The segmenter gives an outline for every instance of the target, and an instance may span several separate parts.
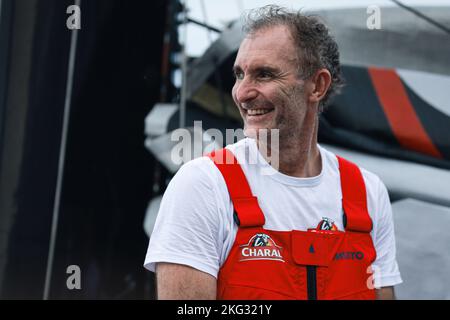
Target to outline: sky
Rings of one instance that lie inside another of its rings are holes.
[[[222,30],[227,23],[240,17],[243,12],[250,9],[263,6],[269,4],[276,4],[295,9],[312,10],[332,8],[368,7],[369,5],[388,6],[396,6],[389,0],[293,0],[289,1],[283,0],[274,0],[270,1],[262,0],[185,0],[188,8],[188,16],[192,18],[209,24]],[[186,31],[180,29],[182,42],[186,34],[187,43],[186,50],[188,55],[196,57],[201,55],[218,36],[215,32],[208,32],[203,28],[190,23]],[[416,6],[425,5],[430,6],[443,5],[450,6],[450,0],[401,0],[401,2],[410,6]]]

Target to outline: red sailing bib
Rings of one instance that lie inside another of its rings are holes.
[[[371,237],[372,222],[367,209],[365,184],[359,168],[354,164],[338,156],[343,201],[345,231],[316,230],[300,231],[275,231],[264,229],[265,218],[256,198],[252,193],[244,173],[231,151],[224,148],[209,155],[224,177],[235,211],[234,218],[239,227],[234,244],[224,264],[219,271],[217,299],[240,299],[375,299],[375,294],[370,266],[377,256]]]

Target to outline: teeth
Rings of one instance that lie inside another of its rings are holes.
[[[249,109],[251,110],[247,110],[248,115],[253,116],[258,115],[262,115],[270,112],[272,110],[266,109]]]

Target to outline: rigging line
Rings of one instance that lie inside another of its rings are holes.
[[[230,120],[225,99],[224,95],[223,84],[222,78],[219,71],[219,67],[217,59],[217,58],[214,54],[212,62],[214,66],[214,76],[219,92],[219,97],[223,115],[226,121],[229,122]],[[204,23],[209,26],[206,8],[204,0],[200,0],[201,7]],[[209,42],[209,46],[211,46],[213,42],[211,30],[207,29],[208,40]]]
[[[447,27],[435,20],[431,18],[417,10],[409,6],[404,4],[401,2],[397,0],[391,0],[391,1],[400,7],[412,13],[428,22],[436,27],[449,34],[450,34],[450,28]]]
[[[204,28],[206,28],[217,33],[221,33],[222,31],[219,29],[215,27],[208,25],[205,24],[205,23],[198,21],[195,19],[189,17],[188,20],[188,22],[195,24]]]
[[[203,17],[204,23],[205,25],[209,25],[206,8],[204,0],[200,0],[201,9]],[[210,29],[207,28],[207,33],[209,44],[210,46],[213,42],[213,40],[212,38]]]
[[[46,273],[43,299],[48,301],[50,291],[54,257],[59,214],[64,168],[67,141],[71,106],[74,77],[78,36],[79,30],[75,29],[72,32],[69,57],[67,79],[62,131],[58,167],[57,180],[53,210],[53,214],[50,239]],[[81,0],[75,0],[75,5],[81,8]]]
[[[181,55],[182,57],[181,65],[182,79],[180,98],[179,119],[179,128],[184,128],[186,125],[186,111],[187,89],[187,59],[188,61],[187,52],[187,38],[188,34],[187,30],[188,24],[188,17],[187,0],[185,0],[183,4],[183,23],[182,21],[183,27],[183,42]]]

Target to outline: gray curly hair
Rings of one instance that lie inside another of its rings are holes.
[[[339,93],[344,84],[344,80],[341,73],[338,46],[325,24],[319,20],[318,16],[304,14],[299,11],[292,11],[276,5],[270,5],[259,8],[250,10],[243,18],[243,30],[245,34],[249,35],[265,28],[281,25],[288,27],[298,48],[298,57],[301,62],[300,69],[300,77],[306,79],[310,77],[318,70],[325,67],[331,74],[332,81],[329,89],[319,105],[319,113],[321,113],[327,105],[331,97]]]

